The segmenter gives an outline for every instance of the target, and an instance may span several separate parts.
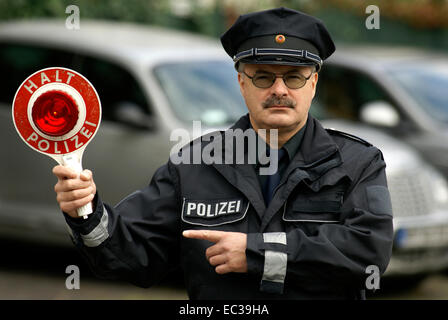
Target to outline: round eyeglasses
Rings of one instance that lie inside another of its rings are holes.
[[[307,77],[296,71],[290,72],[283,74],[277,74],[269,72],[264,71],[260,72],[258,71],[252,76],[249,75],[242,71],[243,74],[249,78],[256,87],[261,88],[268,88],[272,86],[275,82],[276,78],[281,77],[288,88],[293,89],[298,89],[304,86],[307,80],[309,80],[313,72]]]

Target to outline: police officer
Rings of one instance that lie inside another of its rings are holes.
[[[196,164],[168,162],[157,170],[148,186],[130,195],[113,208],[103,202],[96,188],[91,171],[85,170],[80,177],[64,166],[57,166],[52,170],[58,179],[55,189],[59,204],[70,227],[72,239],[85,257],[95,274],[101,277],[125,279],[139,286],[148,287],[160,280],[172,268],[181,265],[190,299],[354,299],[363,298],[367,267],[374,265],[383,273],[390,259],[393,235],[391,204],[385,176],[385,165],[381,152],[366,141],[345,133],[325,129],[308,112],[317,87],[318,74],[323,62],[336,50],[332,40],[321,20],[294,10],[279,8],[240,16],[234,24],[221,38],[222,46],[235,62],[240,88],[249,112],[237,121],[231,129],[255,130],[267,145],[269,152],[278,154],[278,170],[268,175],[259,174],[265,164],[259,159],[253,163],[228,163]],[[202,150],[225,138],[226,130],[214,135],[214,139],[198,139],[183,148],[179,154],[187,153],[199,145]],[[94,213],[85,220],[77,218],[76,209],[90,202],[94,205]],[[223,158],[233,149],[221,144]],[[245,155],[250,151],[246,143],[243,147]],[[262,135],[263,129],[277,129]]]

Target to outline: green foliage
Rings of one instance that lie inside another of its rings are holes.
[[[444,0],[213,0],[94,0],[0,0],[0,20],[52,17],[66,18],[65,8],[69,5],[78,5],[81,19],[101,19],[149,24],[195,32],[218,37],[234,22],[238,15],[252,11],[282,6],[300,10],[318,17],[324,21],[336,41],[341,42],[363,42],[373,44],[392,44],[415,45],[448,50],[448,2]],[[365,8],[370,4],[376,4],[381,12],[381,30],[367,30],[365,26],[366,13]],[[188,8],[181,10],[185,4]]]
[[[19,19],[29,19],[49,17],[57,17],[64,18],[68,16],[65,12],[67,6],[72,5],[77,5],[80,10],[80,15],[81,19],[99,19],[127,21],[139,23],[152,24],[207,34],[210,35],[219,35],[223,30],[223,18],[218,1],[214,8],[206,10],[202,9],[196,5],[188,16],[174,15],[171,9],[169,0],[116,0],[112,1],[98,0],[47,0],[43,1],[25,0],[0,0],[0,20]],[[198,2],[193,0],[193,4]]]
[[[136,0],[107,1],[101,0],[47,0],[43,1],[23,0],[0,0],[0,20],[11,19],[24,19],[46,17],[66,17],[65,8],[70,5],[77,5],[80,9],[82,18],[94,18],[143,22],[150,22],[156,20],[157,14],[159,10],[163,11],[163,5],[165,1],[157,2],[158,1]]]

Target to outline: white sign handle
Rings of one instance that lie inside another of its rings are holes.
[[[12,116],[14,125],[20,137],[29,147],[52,158],[62,165],[73,169],[79,176],[82,171],[81,159],[86,146],[94,137],[99,127],[101,120],[101,103],[94,87],[85,77],[75,71],[66,68],[53,67],[40,70],[34,73],[23,82],[17,91],[12,106]],[[91,203],[77,209],[77,215],[85,219],[93,212]],[[64,117],[63,126],[57,120]],[[54,105],[57,97],[58,107]],[[60,110],[68,110],[67,113]]]
[[[67,167],[77,172],[79,177],[83,169],[82,170],[81,158],[75,153],[70,153],[72,154],[67,154],[62,156],[62,165]],[[77,213],[79,217],[83,217],[85,219],[89,218],[87,216],[93,212],[92,204],[91,202],[77,209]]]

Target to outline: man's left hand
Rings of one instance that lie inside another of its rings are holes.
[[[217,231],[213,230],[187,230],[183,232],[183,236],[187,238],[207,240],[216,243],[206,250],[206,257],[210,264],[215,267],[216,274],[225,274],[231,272],[236,272],[243,273],[247,272],[247,267],[246,254],[245,252],[247,244],[247,237],[246,233]]]

